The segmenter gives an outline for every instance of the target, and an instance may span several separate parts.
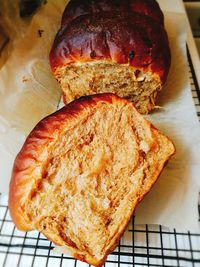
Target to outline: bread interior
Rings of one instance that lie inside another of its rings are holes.
[[[55,75],[59,82],[63,91],[64,99],[65,103],[67,103],[82,96],[92,94],[109,92],[114,93],[133,102],[139,111],[144,115],[154,108],[157,92],[161,89],[162,85],[160,79],[149,71],[145,72],[136,68],[130,67],[125,64],[110,63],[105,61],[93,62],[79,62],[60,67],[57,69]]]
[[[166,159],[172,154],[173,146],[166,137],[158,133],[134,110],[130,104],[124,105],[109,105],[102,102],[89,114],[81,117],[79,122],[71,128],[66,127],[59,135],[58,139],[48,148],[49,152],[48,156],[42,167],[42,175],[41,180],[37,181],[37,188],[31,192],[30,201],[26,202],[25,211],[34,227],[45,234],[61,246],[67,246],[84,252],[98,260],[103,258],[111,245],[115,244],[131,216],[135,205],[150,188],[155,181]]]

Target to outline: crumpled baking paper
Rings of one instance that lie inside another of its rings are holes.
[[[146,117],[157,127],[170,137],[174,142],[177,151],[175,156],[171,160],[163,172],[157,183],[152,190],[139,205],[136,211],[136,224],[158,224],[182,230],[186,230],[199,231],[197,205],[200,186],[199,178],[200,170],[199,158],[200,152],[200,129],[196,114],[189,84],[186,51],[186,40],[187,22],[183,14],[166,12],[165,15],[166,26],[169,37],[172,54],[172,64],[167,85],[161,94],[159,104],[163,108]],[[48,59],[49,51],[56,32],[58,30],[61,16],[66,1],[50,1],[40,9],[38,13],[34,16],[24,36],[18,44],[13,50],[9,59],[0,71],[0,160],[1,164],[0,173],[0,191],[6,195],[8,191],[8,185],[13,161],[25,138],[29,132],[41,118],[56,110],[59,100],[60,92],[57,84],[50,71]],[[38,30],[42,30],[42,37],[39,37]]]

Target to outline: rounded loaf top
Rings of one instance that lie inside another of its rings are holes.
[[[96,13],[104,11],[108,11],[112,12],[116,11],[120,11],[121,13],[130,11],[135,12],[146,15],[150,17],[157,22],[162,25],[164,25],[164,17],[158,3],[154,0],[99,0],[71,0],[67,6],[66,7],[62,17],[61,25],[63,26],[67,24],[74,19],[82,15]]]
[[[168,74],[170,63],[170,52],[167,35],[163,27],[147,16],[141,15],[137,13],[126,13],[112,12],[102,12],[80,16],[61,29],[58,33],[55,39],[50,55],[50,62],[53,72],[55,72],[57,68],[71,63],[101,60],[107,60],[116,63],[123,64],[127,64],[133,67],[139,68],[143,70],[149,70],[159,76],[160,80],[164,83]]]

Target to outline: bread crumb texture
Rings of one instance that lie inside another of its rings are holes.
[[[105,260],[107,255],[116,245],[131,217],[136,205],[150,189],[157,179],[165,163],[174,152],[174,147],[170,140],[159,132],[137,112],[131,103],[111,94],[106,94],[112,101],[102,101],[104,95],[100,95],[101,101],[95,95],[96,103],[92,108],[87,107],[87,111],[80,110],[70,118],[73,123],[66,123],[64,114],[61,128],[56,129],[58,133],[52,139],[39,153],[38,157],[43,159],[37,164],[30,161],[31,168],[35,176],[30,179],[28,188],[26,185],[26,195],[18,204],[23,211],[23,215],[33,228],[42,232],[55,243],[66,248],[66,251],[71,251],[72,255],[93,265],[100,266]],[[70,103],[72,109],[80,100]],[[46,119],[51,123],[51,118]],[[55,121],[57,115],[53,115]]]
[[[157,94],[162,88],[162,83],[158,77],[150,72],[145,72],[133,67],[129,67],[125,64],[109,63],[105,61],[99,62],[72,63],[67,66],[58,67],[55,73],[55,75],[61,86],[63,93],[63,97],[66,104],[82,96],[100,93],[105,93],[107,92],[116,94],[133,102],[136,107],[142,114],[146,114],[154,108]]]

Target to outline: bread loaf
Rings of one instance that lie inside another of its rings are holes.
[[[120,0],[114,1],[84,1],[71,1],[65,11],[62,20],[62,26],[56,37],[50,53],[50,62],[52,70],[61,87],[65,104],[84,95],[109,92],[114,93],[121,97],[131,100],[141,113],[147,113],[154,108],[158,92],[161,90],[166,81],[169,70],[171,59],[167,35],[163,27],[163,16],[158,4],[154,1],[124,1]],[[119,7],[111,11],[116,3]],[[154,3],[151,8],[149,3]]]
[[[61,251],[70,253],[76,258],[96,266],[102,266],[107,256],[116,246],[120,237],[124,231],[137,205],[152,187],[169,158],[174,154],[175,150],[171,141],[155,128],[139,114],[131,103],[112,94],[101,94],[88,97],[84,97],[71,103],[55,113],[44,119],[35,127],[28,137],[22,149],[19,153],[15,161],[10,187],[9,198],[9,207],[11,215],[18,229],[25,231],[38,230],[56,244],[63,247]]]

